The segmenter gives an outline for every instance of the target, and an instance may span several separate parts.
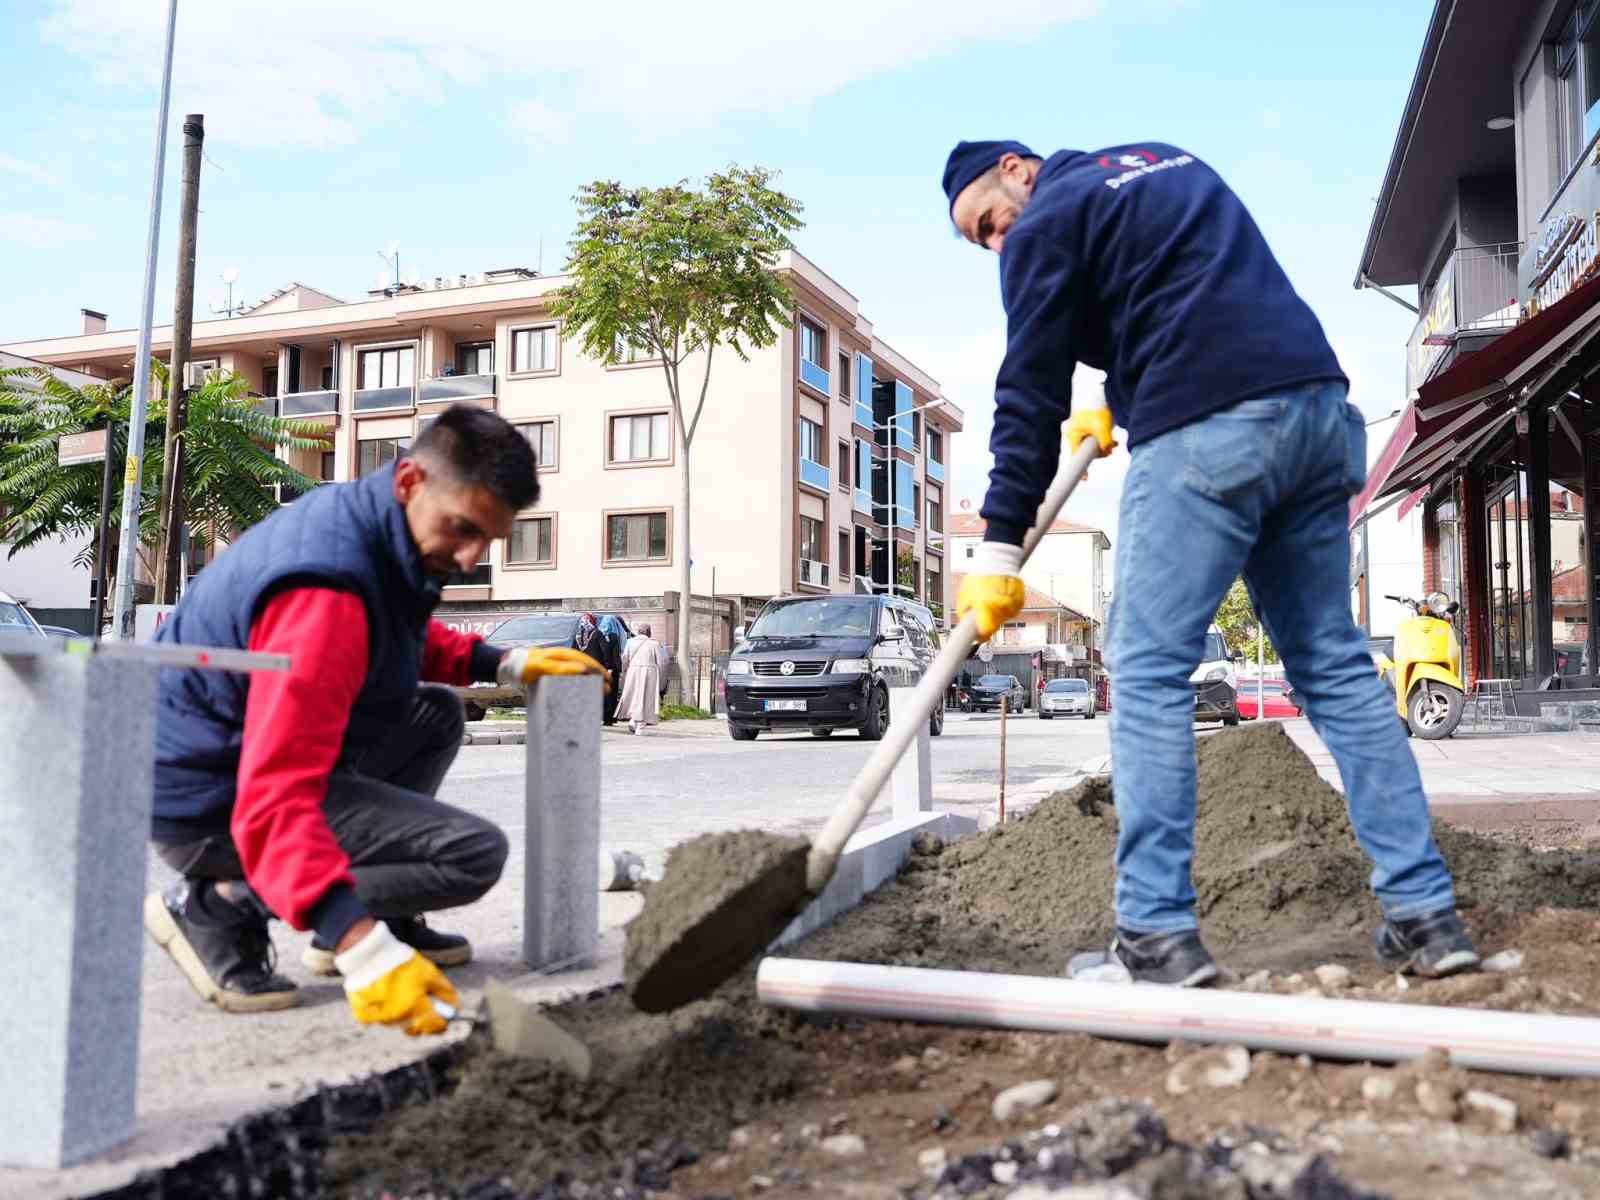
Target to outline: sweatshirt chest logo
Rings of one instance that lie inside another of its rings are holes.
[[[1164,159],[1149,150],[1140,148],[1113,154],[1103,154],[1096,159],[1097,165],[1104,170],[1118,173],[1105,180],[1106,187],[1116,190],[1126,184],[1157,172],[1191,165],[1195,160],[1192,155],[1184,154]]]

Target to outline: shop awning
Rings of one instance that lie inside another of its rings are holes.
[[[1379,457],[1369,471],[1366,485],[1350,503],[1348,523],[1352,527],[1375,498],[1380,494],[1385,482],[1392,474],[1400,459],[1415,440],[1417,415],[1414,404],[1408,404]]]
[[[1399,491],[1419,489],[1477,441],[1492,434],[1512,409],[1512,403],[1528,384],[1542,384],[1600,336],[1600,280],[1599,276],[1584,283],[1549,308],[1512,329],[1481,350],[1461,357],[1449,369],[1422,385],[1405,415],[1410,419],[1411,435],[1381,479],[1376,466],[1362,495],[1368,500]],[[1391,447],[1400,439],[1401,429],[1397,428]]]

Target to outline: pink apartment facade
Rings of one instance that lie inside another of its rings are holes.
[[[650,361],[607,365],[583,355],[548,311],[549,296],[566,280],[518,268],[389,288],[350,303],[294,282],[234,318],[195,323],[193,362],[242,376],[266,407],[325,427],[326,450],[288,455],[299,471],[326,482],[347,481],[388,462],[451,403],[491,408],[524,431],[540,460],[542,499],[472,573],[447,586],[439,614],[458,626],[486,631],[512,614],[565,609],[656,619],[656,633],[675,634],[681,464],[660,366]],[[879,338],[855,297],[803,256],[791,252],[779,265],[797,298],[793,326],[745,363],[725,349],[716,358],[704,416],[693,446],[692,534],[695,652],[726,648],[732,631],[774,594],[885,591],[895,557],[910,568],[910,592],[944,615],[951,587],[945,552],[952,442],[964,419],[930,376]],[[104,316],[86,310],[81,334],[4,345],[0,350],[102,378],[127,377],[137,331],[106,329]],[[171,329],[154,330],[155,354],[169,352]],[[685,378],[699,379],[700,363],[689,362]]]

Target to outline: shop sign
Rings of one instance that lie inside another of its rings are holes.
[[[1526,315],[1531,316],[1552,306],[1590,276],[1595,268],[1597,256],[1597,226],[1600,216],[1586,221],[1570,215],[1549,223],[1535,254],[1535,271],[1532,283],[1533,293],[1528,303]]]
[[[1427,378],[1445,348],[1453,343],[1456,327],[1454,275],[1455,258],[1452,254],[1435,284],[1428,308],[1419,321],[1411,342],[1411,365],[1410,380],[1419,382]]]

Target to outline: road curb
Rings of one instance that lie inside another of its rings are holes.
[[[462,746],[508,745],[521,745],[526,743],[526,729],[491,730],[486,728],[476,728],[469,725],[463,733]]]

